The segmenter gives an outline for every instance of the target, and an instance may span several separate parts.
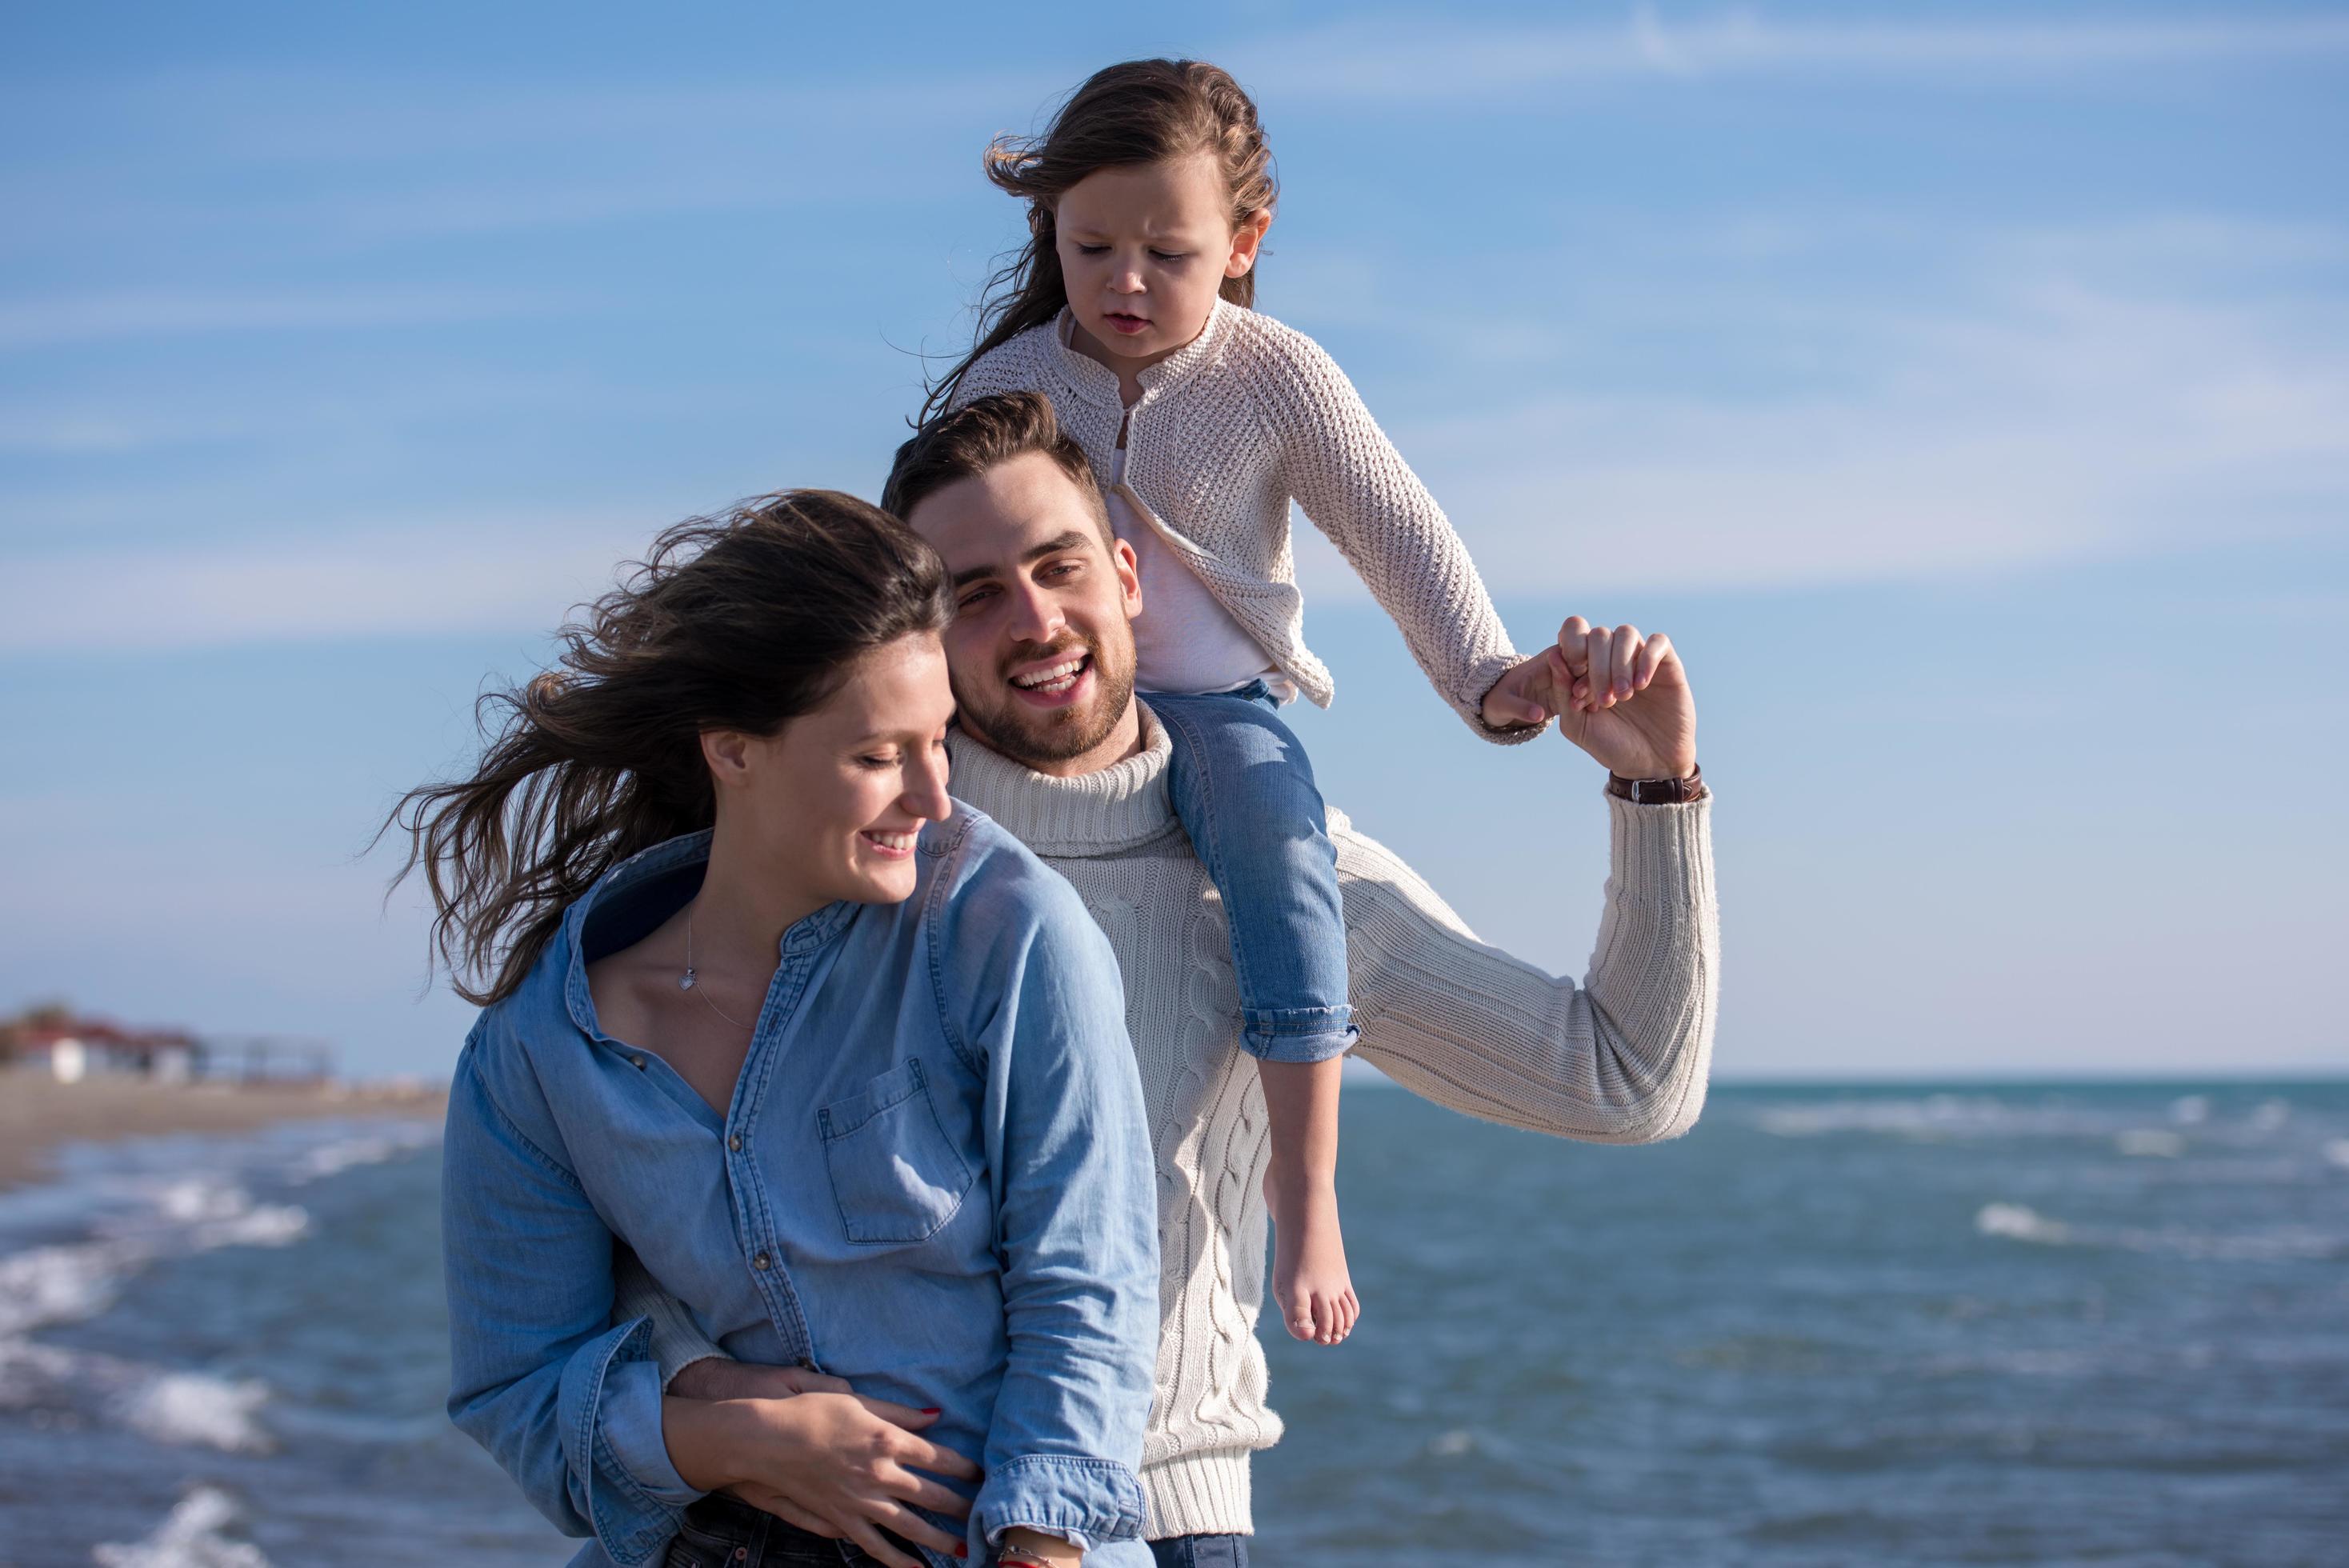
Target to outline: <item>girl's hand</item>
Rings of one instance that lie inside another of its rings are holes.
[[[1696,766],[1694,706],[1685,673],[1669,638],[1661,634],[1644,635],[1634,626],[1595,627],[1578,614],[1563,624],[1557,645],[1546,654],[1566,684],[1566,701],[1558,717],[1562,733],[1616,775],[1632,779],[1685,778]]]
[[[916,1505],[950,1518],[968,1519],[969,1501],[916,1470],[976,1482],[982,1472],[969,1460],[918,1435],[936,1420],[937,1413],[845,1393],[807,1392],[782,1398],[733,1399],[712,1403],[671,1397],[664,1400],[664,1435],[681,1478],[698,1491],[727,1490],[805,1530],[850,1541],[890,1568],[924,1568],[917,1560],[888,1543],[881,1530],[952,1555],[966,1555],[965,1543],[912,1511]]]
[[[1505,729],[1537,725],[1560,713],[1568,706],[1569,684],[1554,647],[1520,662],[1503,674],[1482,699],[1481,718],[1489,728]]]

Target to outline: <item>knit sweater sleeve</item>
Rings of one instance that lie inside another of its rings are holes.
[[[1719,937],[1709,830],[1710,803],[1638,805],[1609,799],[1613,855],[1595,952],[1584,982],[1552,976],[1477,940],[1458,915],[1402,861],[1376,841],[1333,821],[1349,934],[1361,1054],[1412,1092],[1459,1111],[1518,1128],[1594,1142],[1645,1143],[1678,1136],[1695,1122],[1705,1097],[1715,1018]]]
[[[1518,658],[1472,558],[1446,515],[1376,422],[1343,370],[1310,338],[1276,324],[1263,323],[1259,347],[1270,363],[1262,379],[1268,419],[1281,448],[1280,480],[1312,523],[1330,538],[1402,631],[1409,649],[1436,690],[1480,736],[1501,744],[1519,744],[1542,733],[1542,726],[1495,730],[1481,719],[1482,698]]]

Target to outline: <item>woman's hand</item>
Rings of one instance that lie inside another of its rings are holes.
[[[664,1399],[664,1436],[680,1477],[699,1491],[724,1490],[805,1530],[851,1541],[890,1568],[923,1568],[919,1561],[890,1545],[881,1530],[953,1555],[965,1555],[964,1542],[913,1511],[916,1505],[951,1518],[968,1519],[969,1501],[938,1481],[915,1471],[976,1482],[981,1472],[970,1460],[918,1435],[936,1421],[938,1414],[843,1392],[812,1390],[777,1398],[751,1398],[709,1402],[672,1396]]]

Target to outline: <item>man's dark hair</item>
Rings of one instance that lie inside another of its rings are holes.
[[[1084,495],[1106,549],[1113,553],[1115,545],[1102,493],[1081,447],[1060,426],[1049,397],[1030,391],[985,396],[925,424],[899,448],[881,498],[882,510],[904,520],[923,499],[959,480],[981,475],[1016,458],[1034,451],[1050,458]]]

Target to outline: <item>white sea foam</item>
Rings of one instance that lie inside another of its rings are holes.
[[[2120,1132],[2116,1139],[2116,1146],[2121,1154],[2133,1157],[2176,1158],[2186,1150],[2186,1139],[2177,1132],[2157,1129],[2136,1129]]]
[[[2210,1109],[2210,1101],[2207,1096],[2196,1094],[2180,1097],[2173,1101],[2169,1109],[2171,1121],[2182,1126],[2200,1125],[2208,1120]]]
[[[2349,1252],[2349,1235],[2303,1227],[2288,1227],[2261,1232],[2213,1233],[2120,1226],[2104,1227],[2071,1223],[2045,1216],[2023,1204],[1992,1202],[1978,1211],[1973,1225],[1979,1233],[2036,1244],[2175,1254],[2196,1259],[2227,1261],[2282,1261],[2331,1258]]]
[[[2329,1140],[2323,1147],[2323,1154],[2328,1162],[2337,1167],[2349,1169],[2349,1138]]]
[[[1979,1233],[2044,1244],[2062,1244],[2071,1237],[2070,1227],[2044,1217],[2024,1205],[1994,1202],[1983,1206],[1975,1216],[1975,1227]]]
[[[361,1166],[380,1163],[438,1140],[441,1132],[436,1124],[420,1122],[397,1126],[377,1134],[340,1140],[306,1150],[285,1172],[290,1184],[302,1184]]]
[[[0,1340],[50,1324],[83,1319],[105,1309],[115,1298],[124,1274],[141,1259],[140,1249],[131,1243],[105,1241],[40,1247],[0,1258]]]
[[[1771,1106],[1757,1112],[1756,1122],[1765,1131],[1783,1137],[1806,1137],[1848,1131],[1882,1133],[1923,1140],[2023,1136],[2097,1136],[2115,1130],[2112,1115],[2055,1105],[2014,1105],[1992,1097],[1939,1093],[1918,1099],[1848,1099]]]
[[[2271,1099],[2264,1101],[2254,1109],[2248,1121],[2253,1130],[2263,1132],[2273,1131],[2284,1126],[2291,1119],[2292,1109],[2288,1102],[2279,1099]]]
[[[267,1452],[275,1445],[254,1417],[270,1394],[267,1386],[257,1378],[232,1381],[196,1373],[164,1373],[152,1377],[119,1402],[120,1414],[129,1426],[153,1440],[179,1446],[204,1446],[233,1452]]]
[[[212,1487],[200,1487],[187,1494],[151,1534],[136,1543],[103,1543],[93,1548],[92,1557],[99,1568],[270,1568],[269,1560],[256,1546],[227,1538],[222,1532],[236,1522],[241,1510],[225,1491]]]

